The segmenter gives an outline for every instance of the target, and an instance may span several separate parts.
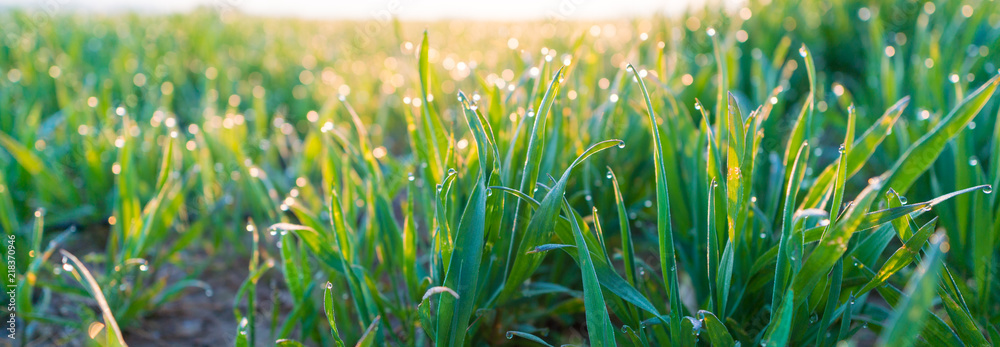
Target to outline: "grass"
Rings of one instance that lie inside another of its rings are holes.
[[[479,345],[507,343],[553,345],[833,345],[842,342],[883,345],[986,345],[1000,341],[1000,280],[996,277],[1000,203],[991,189],[1000,183],[1000,104],[994,99],[999,79],[1000,10],[994,1],[838,1],[793,3],[754,2],[733,12],[703,8],[678,18],[656,17],[606,23],[559,22],[503,23],[335,23],[232,16],[199,11],[184,15],[59,15],[48,20],[17,9],[0,14],[0,224],[15,250],[19,344],[44,339],[41,333],[59,327],[69,332],[48,344],[124,345],[148,317],[173,301],[220,290],[204,282],[211,264],[246,270],[247,279],[232,292],[235,345]],[[259,295],[260,282],[271,283],[272,299]],[[375,35],[356,29],[377,24]]]

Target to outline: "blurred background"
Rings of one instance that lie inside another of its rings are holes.
[[[567,19],[605,19],[663,14],[678,15],[691,6],[700,6],[710,3],[733,8],[746,1],[736,0],[675,0],[661,1],[649,0],[629,1],[571,0],[539,0],[483,1],[433,0],[328,1],[306,0],[275,1],[271,0],[186,0],[164,1],[102,0],[1,0],[0,7],[27,8],[49,12],[65,11],[103,13],[135,12],[153,14],[185,12],[201,7],[220,9],[234,9],[251,15],[273,17],[292,17],[318,19],[348,19],[359,20],[382,17],[388,15],[403,20],[476,19],[511,20],[542,19],[552,17]]]

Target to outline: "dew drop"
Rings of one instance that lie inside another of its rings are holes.
[[[978,159],[977,157],[973,156],[974,157],[970,157],[968,161],[969,166],[973,166],[974,167],[978,165],[979,164]]]
[[[411,173],[409,173],[408,176],[408,181],[412,182],[415,181],[415,176]]]
[[[988,185],[982,189],[982,192],[986,194],[991,194],[993,191],[993,189],[991,185]]]
[[[846,152],[846,148],[845,144],[841,144],[839,147],[838,152],[842,154]]]
[[[492,189],[490,188],[486,188],[486,194],[487,196],[491,196],[493,193]]]
[[[805,46],[806,45],[800,46],[799,53],[801,57],[806,57],[808,54],[808,52]]]
[[[146,264],[142,264],[139,266],[139,270],[144,272],[147,271],[148,271],[148,266]]]
[[[885,194],[885,198],[887,199],[891,199],[897,193],[893,190],[895,189],[890,188]]]
[[[214,294],[213,290],[209,288],[210,289],[206,289],[205,293],[206,297],[212,297]]]
[[[277,230],[275,229],[270,229],[269,234],[272,236],[276,236],[277,234]]]
[[[327,282],[326,288],[328,289],[332,289],[333,288],[333,284],[331,282]]]
[[[651,200],[645,200],[644,202],[644,206],[648,208],[653,206],[653,204]]]
[[[904,196],[899,196],[899,200],[901,204],[906,205],[908,203],[908,199]]]
[[[618,146],[620,148],[624,148],[625,146],[625,142],[623,141],[619,141]]]
[[[448,175],[451,176],[449,175],[454,175],[456,172],[456,170],[452,168],[451,167],[448,171]]]
[[[763,233],[763,232],[759,234],[759,237],[762,239],[766,238],[766,233]]]
[[[712,37],[716,34],[716,30],[714,28],[710,27],[709,27],[706,32],[707,32],[708,36]]]
[[[515,335],[511,332],[509,330],[506,334],[506,338],[508,339],[512,339],[514,336]]]
[[[918,116],[920,120],[926,120],[930,118],[930,112],[927,110],[923,110],[919,112]]]
[[[436,186],[436,190],[439,192],[441,192],[443,188],[442,184],[437,184]]]
[[[73,269],[72,265],[68,263],[64,263],[62,267],[64,271],[65,271],[69,272],[73,270]]]
[[[701,110],[701,104],[696,102],[694,106],[696,110]]]
[[[611,170],[608,170],[607,174],[606,172],[606,178],[608,179],[612,179],[613,175],[612,171]]]
[[[818,315],[814,314],[810,316],[809,321],[810,323],[814,323],[816,322],[818,317],[816,316]]]

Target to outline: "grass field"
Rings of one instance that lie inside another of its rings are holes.
[[[800,345],[981,346],[1000,343],[1000,199],[992,191],[1000,182],[1000,104],[995,96],[1000,77],[1000,6],[994,1],[755,1],[732,12],[702,7],[680,17],[653,17],[593,23],[554,19],[529,22],[312,21],[262,18],[203,10],[181,15],[92,15],[15,10],[0,12],[0,218],[7,250],[4,278],[10,345],[308,345],[409,346],[514,345],[773,346]]]

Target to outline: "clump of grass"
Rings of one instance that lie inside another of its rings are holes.
[[[187,261],[193,253],[242,269],[233,255],[248,254],[247,278],[234,294],[235,345],[473,345],[506,343],[620,345],[832,345],[845,340],[873,340],[877,344],[984,345],[998,341],[996,259],[1000,206],[991,188],[1000,183],[997,55],[989,53],[1000,36],[996,4],[884,2],[875,6],[853,1],[807,2],[800,4],[751,4],[733,14],[706,10],[684,16],[593,26],[570,23],[523,24],[538,30],[512,40],[475,30],[458,36],[454,23],[434,24],[418,38],[415,24],[399,23],[393,35],[360,42],[309,40],[317,33],[336,38],[352,26],[251,18],[227,23],[204,11],[182,18],[126,16],[98,19],[68,16],[58,26],[34,26],[21,11],[2,14],[13,26],[0,53],[2,99],[0,131],[0,226],[18,243],[18,312],[29,327],[55,323],[86,331],[99,344],[120,344],[145,315],[195,288],[213,290],[199,279],[207,265]],[[49,303],[52,295],[95,299],[99,311],[80,305],[74,318],[59,316]],[[50,259],[59,248],[81,249],[80,233],[100,235],[105,244],[79,259],[62,249],[65,265]],[[267,307],[256,291],[263,277],[285,292],[292,308]],[[168,277],[166,269],[180,269],[184,278]],[[511,52],[512,41],[530,49]]]

